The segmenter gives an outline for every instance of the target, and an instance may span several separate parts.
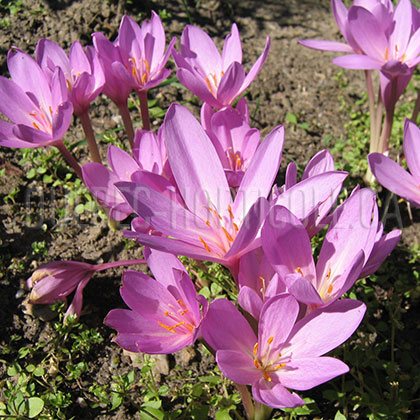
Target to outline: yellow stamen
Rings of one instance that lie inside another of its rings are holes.
[[[211,225],[209,221],[206,221],[206,225],[209,227],[211,227]]]
[[[184,302],[180,299],[177,299],[177,301],[181,306],[185,308],[186,306]]]
[[[406,57],[406,54],[404,53],[401,58],[401,62],[404,62]]]
[[[280,363],[282,364],[278,364],[274,369],[275,370],[277,370],[287,365],[285,364],[287,363]]]
[[[304,275],[300,267],[297,267],[296,270],[297,273],[298,271],[299,275],[300,273],[303,278],[304,276]]]
[[[207,76],[205,80],[207,85],[207,86],[211,94],[212,92],[213,94],[212,87],[208,78]]]
[[[167,311],[166,310],[164,314],[166,315],[164,316],[169,316],[169,312]]]
[[[232,222],[232,224],[235,230],[238,231],[239,231],[239,228],[236,223]]]
[[[143,61],[146,67],[146,70],[149,74],[150,70],[150,66],[147,60],[145,58]]]
[[[228,241],[233,242],[233,238],[232,237],[227,230],[223,227],[222,228],[222,229],[226,236],[228,240]]]
[[[182,316],[186,314],[189,310],[190,309],[186,309],[184,310],[179,314]]]
[[[215,85],[217,86],[218,82],[217,84],[217,79],[215,75],[213,74],[212,73],[213,80]]]
[[[257,369],[261,368],[260,367],[259,363],[255,358],[254,360],[254,364]]]
[[[271,344],[273,340],[273,336],[271,336],[267,341],[268,344]]]
[[[261,288],[261,290],[265,290],[265,281],[264,277],[260,275],[259,277]]]
[[[147,73],[144,73],[142,77],[142,83],[145,84],[147,76]]]
[[[258,341],[257,343],[255,343],[253,351],[254,356],[255,356],[258,350],[259,345]]]
[[[229,204],[228,206],[228,211],[231,219],[232,219],[233,221],[234,217],[231,206]]]
[[[34,111],[28,114],[31,116],[34,117],[38,114]]]
[[[169,331],[174,332],[173,329],[173,327],[170,327],[164,324],[159,321],[158,320],[158,324],[162,327]]]
[[[332,294],[331,293],[333,289],[333,286],[334,285],[330,284],[327,291],[328,294]]]
[[[385,60],[388,60],[388,56],[389,52],[387,47],[386,46],[385,53]]]
[[[199,239],[203,245],[206,250],[207,250],[210,254],[211,250],[204,240],[203,241],[202,237],[199,237]]]
[[[39,126],[34,122],[33,123],[33,127],[34,125],[35,129],[40,130]]]
[[[53,111],[51,106],[49,106],[49,110],[51,115],[53,114]]]
[[[270,382],[271,382],[272,379],[271,378],[265,371],[264,374],[265,375],[263,375],[266,380]]]

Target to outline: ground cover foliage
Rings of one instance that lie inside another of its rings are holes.
[[[123,306],[118,292],[123,268],[99,273],[86,289],[84,295],[85,312],[78,322],[63,325],[63,307],[29,309],[25,304],[25,281],[38,266],[48,261],[68,259],[99,263],[141,257],[138,245],[123,238],[120,230],[113,230],[84,186],[52,149],[0,150],[0,285],[0,416],[5,418],[74,419],[238,419],[243,417],[239,394],[228,379],[221,377],[211,355],[199,343],[168,357],[126,355],[111,339],[116,333],[101,323],[110,309]],[[351,172],[339,200],[344,200],[366,172],[369,130],[368,108],[361,75],[335,67],[329,62],[334,54],[322,54],[297,46],[298,38],[340,39],[327,1],[293,1],[282,4],[214,0],[210,1],[147,2],[139,6],[136,2],[66,1],[13,1],[0,3],[1,72],[7,76],[5,61],[7,51],[13,44],[32,54],[38,38],[48,37],[66,48],[76,39],[89,44],[91,32],[100,31],[110,38],[116,35],[121,15],[126,13],[138,21],[149,16],[152,9],[160,13],[169,39],[180,34],[185,24],[191,22],[203,28],[221,45],[233,22],[238,22],[246,63],[252,63],[262,50],[267,35],[272,36],[272,47],[266,64],[247,94],[253,125],[266,134],[278,124],[284,124],[286,131],[283,163],[278,176],[279,184],[283,182],[286,162],[295,161],[301,173],[311,156],[325,147],[331,150],[338,168]],[[273,418],[295,419],[316,418],[403,419],[420,418],[420,362],[419,358],[420,262],[418,211],[409,212],[403,200],[389,200],[387,192],[377,187],[386,231],[396,227],[403,228],[403,237],[398,247],[375,274],[357,282],[349,296],[365,302],[368,309],[362,324],[350,340],[331,354],[352,367],[349,373],[312,390],[301,393],[307,403],[304,407],[273,412]],[[121,120],[115,118],[116,108],[103,98],[98,98],[92,110],[92,119],[103,154],[109,144],[123,145],[124,133]],[[151,119],[159,125],[170,102],[179,101],[199,116],[199,102],[173,79],[167,85],[151,91],[150,98]],[[236,292],[226,288],[227,270],[216,264],[195,262],[184,258],[189,274],[210,285],[201,292],[211,298]],[[401,145],[404,118],[411,114],[420,84],[420,77],[416,74],[397,110],[391,141]],[[74,123],[66,137],[67,144],[82,161],[87,152],[84,137],[78,124]],[[130,105],[134,120],[139,114],[139,105],[133,96]],[[319,249],[321,243],[313,242],[314,249]],[[55,319],[51,310],[60,314]]]

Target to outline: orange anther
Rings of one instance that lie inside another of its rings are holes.
[[[185,308],[186,306],[184,302],[180,299],[177,299],[177,301],[181,306]]]
[[[269,337],[269,339],[267,341],[268,344],[271,344],[273,340],[273,336]]]
[[[254,356],[255,356],[258,350],[259,345],[258,341],[257,343],[255,343],[253,351]]]
[[[203,245],[206,250],[207,250],[210,254],[211,250],[204,240],[203,241],[202,237],[199,237],[199,239]]]
[[[229,204],[228,207],[228,211],[231,219],[234,219],[234,217],[231,206]]]
[[[254,364],[257,369],[261,368],[260,367],[260,364],[259,364],[258,360],[254,359]]]
[[[226,236],[228,240],[228,241],[233,242],[233,238],[232,237],[227,230],[223,227],[222,228],[222,229]]]
[[[211,227],[210,222],[211,221],[206,221],[206,225],[209,227]]]
[[[34,122],[33,123],[33,127],[34,125],[35,129],[40,130],[39,126]]]
[[[388,59],[389,52],[387,47],[386,46],[385,53],[385,60],[389,60]]]
[[[285,364],[287,363],[282,363],[280,364],[279,364],[273,369],[277,370],[287,365]]]
[[[271,382],[272,379],[271,378],[265,371],[264,374],[265,375],[263,375],[266,380],[270,382]]]
[[[232,224],[235,230],[238,231],[239,231],[239,228],[236,223],[232,222]]]
[[[328,294],[332,294],[331,293],[333,289],[333,286],[334,285],[330,284],[327,291]]]

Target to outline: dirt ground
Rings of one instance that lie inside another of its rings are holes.
[[[363,73],[354,71],[343,71],[330,63],[335,54],[306,49],[298,44],[300,38],[312,38],[338,40],[339,34],[327,0],[251,1],[241,0],[203,0],[197,9],[194,0],[188,3],[192,21],[207,31],[221,46],[234,21],[238,24],[243,46],[245,66],[249,69],[264,47],[266,36],[271,36],[271,47],[267,61],[257,79],[251,85],[248,98],[255,125],[265,135],[278,125],[286,124],[286,137],[281,174],[291,159],[303,166],[318,151],[325,148],[325,137],[340,138],[344,132],[344,124],[349,120],[346,110],[340,107],[340,95],[347,104],[355,104],[363,88]],[[55,197],[51,196],[46,185],[28,180],[24,175],[29,168],[20,166],[18,154],[11,150],[0,149],[0,168],[6,167],[6,176],[0,177],[0,249],[4,256],[9,255],[21,264],[11,264],[8,271],[0,273],[0,340],[13,334],[23,335],[26,340],[33,341],[48,333],[48,324],[24,314],[21,305],[27,292],[22,292],[25,280],[37,266],[45,262],[60,259],[82,260],[95,263],[139,257],[139,247],[127,249],[121,240],[122,234],[109,229],[106,223],[95,219],[86,220],[81,226],[80,220],[70,219],[58,228],[51,219],[46,222],[48,229],[44,232],[39,223],[27,223],[28,213],[39,211],[40,196],[44,197],[46,214],[64,192],[61,187],[55,188]],[[164,9],[173,16],[164,21],[168,40],[173,36],[180,37],[183,28],[189,21],[181,1],[151,1],[133,2],[93,0],[24,0],[19,10],[14,16],[3,10],[9,24],[0,26],[0,74],[7,76],[6,54],[12,45],[32,54],[39,39],[43,37],[53,40],[66,49],[76,40],[89,45],[92,32],[102,32],[112,40],[116,35],[121,17],[125,13],[138,20],[149,17],[151,9],[157,11]],[[122,269],[99,276],[89,284],[84,293],[87,316],[85,322],[93,326],[99,326],[104,337],[112,337],[115,333],[101,324],[104,317],[110,309],[122,306],[118,291]],[[115,107],[105,98],[99,98],[91,108],[91,116],[96,134],[117,127],[120,123]],[[121,350],[109,340],[96,354],[95,380],[106,381],[110,371],[125,370],[129,362],[123,357],[118,367],[110,367],[110,360],[116,354],[121,356]],[[170,85],[157,93],[158,105],[165,109],[171,102],[193,97],[185,91],[179,91]],[[83,139],[82,128],[74,122],[67,136],[72,144]],[[47,249],[46,255],[33,253],[31,244],[35,241],[45,241]],[[409,229],[406,240],[412,244],[418,227],[407,222]],[[4,202],[3,197],[19,186],[20,191],[12,201]],[[29,190],[33,192],[33,208],[25,207],[25,200]],[[340,70],[348,83],[340,87],[335,77]],[[199,116],[199,102],[194,100],[187,105]],[[298,124],[293,124],[285,118],[288,113],[297,117]],[[127,413],[121,412],[111,418],[130,418]],[[75,407],[73,415],[77,418],[86,418]],[[202,356],[196,355],[189,360],[199,360]],[[81,147],[78,153],[83,159],[84,151]],[[308,123],[303,129],[298,123]],[[101,297],[100,306],[97,297],[99,292]],[[101,150],[105,157],[106,147]]]

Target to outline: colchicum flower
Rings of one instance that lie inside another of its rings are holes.
[[[93,47],[89,46],[84,50],[80,42],[76,41],[71,45],[68,57],[61,47],[51,40],[45,39],[41,39],[38,43],[36,49],[36,55],[37,61],[46,74],[50,77],[54,74],[55,68],[58,67],[63,71],[69,93],[69,100],[72,102],[75,114],[79,116],[88,110],[90,104],[101,92],[105,81],[104,72]]]
[[[310,239],[304,226],[290,211],[283,207],[275,206],[269,214],[262,230],[262,244],[265,255],[287,287],[287,291],[293,295],[297,300],[307,305],[309,310],[329,304],[343,295],[353,284],[357,279],[377,268],[389,253],[389,243],[395,248],[400,236],[400,231],[391,232],[390,236],[382,239],[382,229],[379,225],[378,218],[378,211],[374,192],[368,189],[361,189],[354,192],[332,215],[332,221],[325,237],[316,266],[313,259]],[[376,244],[375,263],[368,262]]]
[[[201,109],[201,122],[213,144],[216,150],[225,171],[230,186],[234,188],[239,186],[242,179],[260,143],[260,134],[258,129],[249,127],[249,117],[248,106],[245,99],[241,98],[238,102],[236,108],[228,107],[216,112],[205,102]]]
[[[193,283],[181,262],[173,255],[158,251],[145,249],[144,254],[148,265],[155,277],[155,280],[143,273],[132,271],[126,271],[123,277],[123,285],[121,289],[121,296],[130,309],[115,309],[110,311],[105,320],[105,324],[117,330],[118,334],[115,340],[120,346],[131,352],[160,353],[169,354],[194,343],[198,336],[201,322],[207,311],[208,304],[204,297],[197,294]]]
[[[266,59],[270,44],[270,40],[268,36],[264,50],[247,75],[242,65],[242,48],[238,30],[236,24],[233,24],[231,33],[226,38],[221,56],[213,40],[203,30],[195,26],[187,25],[182,33],[180,53],[173,49],[173,57],[177,66],[177,76],[180,82],[202,100],[218,110],[232,104],[247,89],[260,70]]]
[[[41,68],[31,56],[16,48],[12,48],[9,52],[7,58],[8,67],[11,80],[0,75],[0,91],[1,95],[0,112],[12,122],[0,120],[0,146],[23,148],[31,148],[51,145],[63,148],[62,140],[72,120],[73,106],[69,100],[64,75],[60,69],[55,70],[50,82]]]
[[[417,207],[420,207],[420,130],[414,123],[407,119],[404,126],[404,153],[408,168],[410,173],[405,170],[399,165],[391,159],[380,153],[373,153],[369,154],[368,159],[371,170],[377,179],[379,183],[389,190],[405,199]]]
[[[321,357],[347,340],[359,325],[364,315],[366,308],[364,304],[356,300],[338,300],[326,308],[314,310],[311,314],[298,321],[299,305],[293,296],[284,293],[267,300],[263,305],[258,325],[258,336],[233,303],[224,299],[217,299],[210,306],[206,317],[203,322],[201,331],[204,339],[216,352],[216,360],[220,369],[225,376],[238,384],[245,385],[252,385],[252,395],[256,401],[274,408],[296,407],[306,403],[295,393],[291,393],[288,389],[303,391],[314,387],[348,371],[348,367],[342,361],[329,357]]]
[[[29,303],[34,304],[49,304],[53,303],[57,300],[65,300],[67,296],[75,290],[76,291],[71,304],[66,311],[65,317],[72,315],[80,316],[82,310],[83,298],[83,291],[93,275],[97,272],[124,265],[144,264],[145,260],[131,260],[129,261],[120,261],[96,265],[73,261],[57,261],[45,264],[35,271],[27,281],[27,286],[32,289],[29,298]]]

